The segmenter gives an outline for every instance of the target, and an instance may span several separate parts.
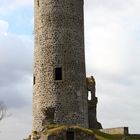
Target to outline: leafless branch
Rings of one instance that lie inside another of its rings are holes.
[[[6,115],[6,113],[7,109],[5,104],[1,101],[0,102],[0,120],[2,120]]]

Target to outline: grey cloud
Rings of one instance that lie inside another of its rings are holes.
[[[28,102],[30,101],[28,100],[23,96],[25,93],[23,89],[21,90],[17,89],[16,86],[16,85],[12,87],[11,87],[7,85],[7,87],[5,88],[0,88],[0,97],[2,101],[3,99],[3,101],[6,105],[8,109],[13,108],[20,108],[24,107],[28,105],[32,105],[31,104],[30,102],[32,101]],[[28,94],[31,94],[29,91]]]
[[[30,105],[31,107],[32,84],[31,86],[32,80],[32,75],[33,51],[33,44],[32,40],[23,38],[14,35],[10,35],[4,36],[5,35],[1,36],[0,47],[0,94],[0,99],[4,101],[10,109],[11,108],[21,108],[25,106]]]
[[[17,0],[19,1],[15,0],[2,0],[1,2],[0,9],[0,13],[3,15],[5,15],[14,10],[22,7],[29,6],[33,6],[33,0],[19,0],[21,1]]]
[[[98,118],[102,123],[104,128],[108,127],[127,126],[129,126],[131,134],[132,133],[139,133],[139,129],[140,129],[138,122],[139,124],[139,118],[140,114],[139,109],[140,104],[139,101],[140,96],[139,93],[140,89],[138,85],[137,87],[133,84],[126,84],[128,83],[123,84],[121,80],[121,79],[116,82],[113,78],[113,77],[108,79],[108,75],[106,78],[102,76],[98,75],[97,78],[96,94],[98,97]],[[124,77],[122,80],[126,80]],[[138,82],[137,80],[138,83],[140,80],[140,78]]]
[[[0,43],[0,67],[1,83],[6,83],[10,82],[11,84],[18,81],[19,80],[23,80],[24,75],[31,75],[32,73],[33,53],[32,55],[33,51],[31,50],[33,49],[33,45],[32,41],[24,40],[21,39],[15,36],[16,37],[7,35],[3,38]]]
[[[94,10],[97,8],[106,8],[107,10],[114,11],[119,10],[123,10],[124,6],[126,8],[131,5],[133,5],[136,3],[134,2],[139,3],[138,1],[134,0],[122,0],[124,1],[120,0],[115,1],[117,0],[92,0],[94,1],[87,0],[85,3],[88,9],[89,7],[91,11],[91,9]]]

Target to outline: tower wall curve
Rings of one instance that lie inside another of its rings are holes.
[[[33,131],[40,131],[44,124],[64,124],[68,125],[70,124],[79,125],[83,127],[88,127],[87,106],[87,96],[85,67],[84,36],[84,31],[83,0],[35,0],[35,26],[34,30],[35,34],[34,62],[34,71],[33,102]]]

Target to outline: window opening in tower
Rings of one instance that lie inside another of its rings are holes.
[[[55,67],[55,80],[62,80],[62,68],[61,67],[57,67],[56,69]]]

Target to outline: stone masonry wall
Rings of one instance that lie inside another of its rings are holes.
[[[34,61],[34,70],[33,103],[33,131],[41,131],[43,123],[47,124],[51,123],[62,124],[74,124],[79,125],[84,127],[88,127],[87,106],[87,98],[86,83],[85,66],[84,43],[84,34],[83,11],[83,0],[35,0],[35,30],[34,28],[35,36]],[[55,80],[55,68],[59,68],[57,67],[62,68],[62,80]]]
[[[125,135],[129,134],[129,132],[128,127],[118,127],[116,128],[110,128],[104,129],[100,129],[100,131],[108,134],[125,134]]]

